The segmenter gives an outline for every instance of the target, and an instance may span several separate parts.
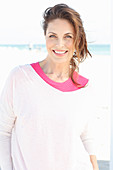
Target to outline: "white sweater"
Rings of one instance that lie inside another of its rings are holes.
[[[90,118],[93,116],[92,112],[90,86],[83,88],[73,89],[70,84],[71,82],[73,84],[70,79],[63,83],[57,83],[49,79],[44,73],[39,66],[39,64],[36,64],[37,70],[34,70],[33,66],[29,65],[19,66],[12,70],[7,80],[0,99],[0,160],[1,170],[92,170],[92,166],[89,159],[89,155],[95,155],[95,151],[92,133],[91,129],[91,122]],[[82,82],[87,82],[87,79],[81,77]],[[67,88],[63,89],[65,85]]]

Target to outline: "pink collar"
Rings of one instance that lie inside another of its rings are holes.
[[[68,80],[67,80],[63,82],[56,82],[52,80],[46,75],[42,69],[39,64],[39,62],[34,63],[30,64],[32,67],[41,78],[47,83],[51,86],[61,91],[65,92],[74,91],[80,89],[80,88],[85,86],[88,82],[88,81],[89,80],[84,77],[80,75],[78,75],[77,82],[81,85],[81,87],[77,87],[72,81],[70,77]],[[76,71],[75,73],[74,71],[74,77],[76,77],[77,75]]]

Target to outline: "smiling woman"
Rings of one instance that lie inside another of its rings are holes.
[[[48,56],[47,60],[51,66],[49,58],[53,53],[52,61],[56,58],[57,60],[57,62],[62,62],[62,68],[67,68],[71,67],[72,68],[68,69],[68,75],[66,76],[71,77],[71,78],[73,82],[74,83],[79,85],[81,84],[78,84],[77,79],[73,78],[73,74],[75,70],[79,70],[78,67],[79,63],[83,61],[87,56],[89,53],[90,57],[91,55],[87,48],[87,43],[83,25],[79,13],[65,5],[61,4],[59,9],[59,5],[57,5],[52,8],[48,8],[45,10],[44,17],[43,27],[46,40],[46,44],[48,52]],[[67,75],[67,70],[64,70],[64,74],[66,72]],[[61,56],[58,59],[57,57]],[[61,73],[62,71],[62,69],[61,68]],[[42,64],[43,65],[41,62],[40,65]],[[55,64],[56,66],[56,61]]]
[[[70,65],[69,64],[75,50],[74,36],[75,38],[73,26],[66,20],[62,19],[56,19],[54,20],[48,24],[48,27],[46,33],[46,45],[48,52],[48,59],[49,61],[53,61],[55,63],[61,63],[65,65],[66,64]]]
[[[86,58],[88,54],[90,54],[87,48],[87,43],[84,30],[80,16],[76,11],[64,4],[58,4],[53,7],[46,9],[44,13],[44,20],[43,25],[47,49],[48,53],[46,58],[40,62],[19,66],[12,70],[7,80],[0,98],[0,162],[2,170],[78,170],[98,170],[98,168],[94,144],[93,128],[92,118],[94,122],[93,107],[91,101],[92,94],[90,90],[89,86],[85,87],[88,83],[88,79],[78,74],[76,71],[78,64]]]

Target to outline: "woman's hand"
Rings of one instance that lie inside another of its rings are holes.
[[[93,168],[93,170],[99,170],[97,160],[95,155],[90,155],[90,160],[92,164]]]

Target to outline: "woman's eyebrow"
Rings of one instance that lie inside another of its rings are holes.
[[[72,34],[74,37],[74,34],[69,32],[68,32],[63,35]],[[56,33],[52,32],[48,32],[48,34],[52,34],[50,33],[55,34],[58,35]]]
[[[67,33],[65,33],[65,35],[70,34],[74,36],[74,34],[69,32]]]
[[[57,34],[53,32],[49,32],[48,34],[52,33],[53,34]]]

